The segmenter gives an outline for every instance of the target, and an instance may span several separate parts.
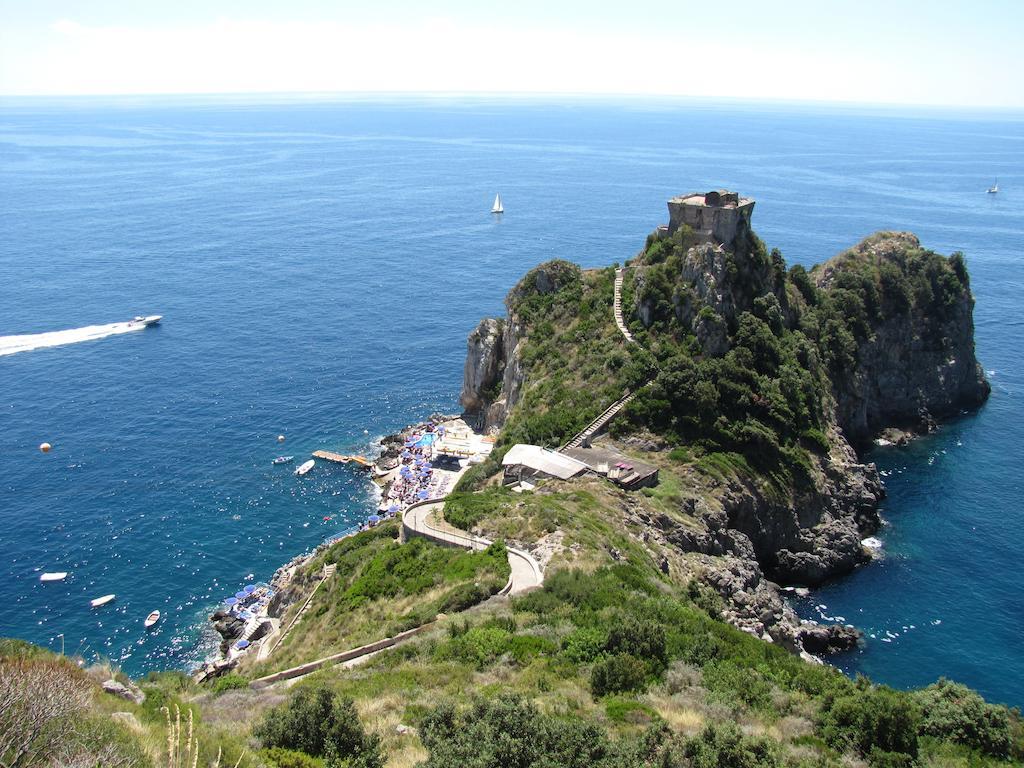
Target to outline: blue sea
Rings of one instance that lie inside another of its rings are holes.
[[[913,230],[933,250],[966,253],[975,291],[978,353],[994,384],[990,403],[906,449],[879,449],[872,457],[887,474],[883,560],[800,601],[803,616],[840,616],[873,634],[864,649],[836,663],[895,686],[922,685],[944,675],[976,687],[993,700],[1024,705],[1024,604],[1018,575],[1024,538],[1021,456],[1024,434],[1021,301],[1024,297],[1024,120],[1021,115],[674,101],[398,99],[178,99],[0,101],[0,336],[69,331],[68,343],[0,355],[0,633],[113,660],[130,673],[192,664],[211,651],[203,617],[250,580],[267,579],[280,564],[364,519],[376,502],[366,478],[348,466],[319,465],[303,480],[269,462],[281,452],[302,458],[317,448],[367,451],[378,437],[437,411],[456,412],[467,334],[482,316],[501,313],[504,294],[529,267],[554,256],[597,267],[630,258],[666,215],[665,200],[680,192],[728,186],[756,198],[755,229],[790,260],[810,266],[879,229]],[[143,331],[78,330],[127,320],[137,314],[164,314],[161,326]],[[166,616],[154,632],[144,632],[141,620],[155,608]],[[42,571],[69,571],[64,582],[40,583]],[[89,599],[116,592],[113,604],[91,610]],[[506,204],[504,217],[488,213],[497,192]],[[999,195],[984,193],[998,176]]]

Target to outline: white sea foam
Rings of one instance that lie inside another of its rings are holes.
[[[81,328],[34,334],[0,336],[0,356],[39,349],[101,339],[109,336],[142,330],[147,327],[141,323],[131,322],[118,322],[102,325],[87,326]]]

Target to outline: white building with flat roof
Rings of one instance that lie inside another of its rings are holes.
[[[589,468],[586,464],[563,454],[530,444],[515,444],[505,455],[502,461],[506,482],[514,482],[523,478],[548,477],[567,480],[587,472]]]

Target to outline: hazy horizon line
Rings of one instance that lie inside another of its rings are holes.
[[[41,102],[110,100],[114,101],[135,100],[213,102],[219,101],[260,103],[303,102],[308,103],[395,100],[413,101],[474,100],[498,102],[504,101],[547,102],[562,100],[589,102],[681,103],[729,106],[774,106],[846,109],[871,109],[889,111],[945,111],[963,113],[993,113],[1024,116],[1024,107],[1005,105],[970,105],[950,103],[834,100],[803,99],[745,96],[723,96],[719,97],[677,94],[598,92],[516,91],[386,91],[246,91],[200,92],[48,93],[35,94],[0,93],[0,101]]]

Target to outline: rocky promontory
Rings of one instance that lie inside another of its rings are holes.
[[[622,295],[623,315],[639,344],[627,346],[613,329],[589,319],[611,310],[606,271],[583,272],[564,261],[547,262],[531,271],[509,294],[507,319],[484,319],[469,337],[461,403],[485,428],[505,426],[517,440],[551,444],[587,421],[586,394],[602,407],[617,397],[606,393],[634,389],[638,394],[614,429],[624,443],[654,453],[685,456],[679,471],[703,489],[702,496],[683,499],[698,526],[681,527],[639,508],[631,512],[651,535],[700,560],[694,573],[726,600],[725,617],[735,625],[798,651],[846,648],[857,641],[857,631],[841,626],[830,628],[801,622],[783,602],[777,585],[814,586],[847,573],[872,557],[861,542],[879,529],[878,507],[885,490],[875,466],[861,457],[873,439],[887,429],[923,431],[960,410],[983,403],[990,389],[974,353],[972,296],[962,255],[946,257],[928,251],[909,233],[881,232],[811,270],[786,266],[779,251],[769,251],[748,228],[725,243],[682,226],[671,235],[659,230],[627,265]]]

